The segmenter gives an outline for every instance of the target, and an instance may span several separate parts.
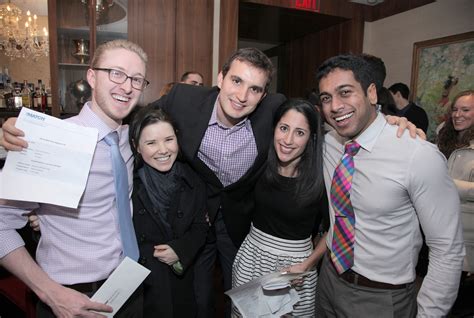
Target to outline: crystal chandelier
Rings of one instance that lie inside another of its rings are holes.
[[[5,4],[0,4],[0,24],[2,28],[0,31],[0,51],[12,59],[18,58],[31,59],[35,60],[40,57],[49,55],[49,45],[48,32],[45,26],[43,29],[42,36],[38,30],[37,16],[31,14],[29,10],[23,18],[21,9],[17,6],[9,1]]]

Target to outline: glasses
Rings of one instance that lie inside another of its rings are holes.
[[[103,68],[93,68],[93,70],[101,71],[105,71],[108,72],[109,78],[109,80],[117,84],[121,84],[126,83],[127,79],[131,79],[131,86],[136,89],[138,90],[142,90],[146,88],[150,83],[149,81],[142,77],[137,77],[129,76],[125,73],[121,71],[115,69]]]

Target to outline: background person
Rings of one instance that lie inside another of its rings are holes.
[[[181,77],[180,82],[184,84],[187,84],[197,86],[203,86],[203,77],[201,73],[194,71],[186,71]]]
[[[407,85],[403,83],[395,83],[388,88],[392,94],[397,110],[396,116],[405,117],[411,122],[421,129],[426,133],[428,128],[429,122],[428,117],[425,110],[413,102],[410,102],[409,99],[410,91]]]
[[[463,273],[458,298],[453,308],[453,313],[457,316],[465,316],[474,314],[474,308],[471,301],[474,289],[473,278],[472,273],[474,273],[474,90],[467,90],[459,93],[452,101],[448,118],[439,134],[438,146],[448,160],[448,168],[449,174],[453,179],[458,190],[461,201],[461,214],[463,233],[466,250],[466,255],[463,265]],[[468,304],[472,304],[468,308],[462,307],[461,303]]]

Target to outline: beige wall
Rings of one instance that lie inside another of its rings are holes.
[[[396,82],[404,82],[410,87],[413,47],[413,43],[467,32],[474,31],[474,0],[437,0],[436,2],[399,14],[370,23],[365,23],[365,27],[363,51],[370,54],[381,57],[384,61],[387,69],[387,77],[385,83],[387,87]]]
[[[22,82],[26,79],[30,83],[37,83],[38,79],[42,79],[43,83],[50,87],[50,66],[49,57],[40,57],[37,61],[22,59],[18,59],[10,60],[10,58],[5,56],[1,51],[0,53],[0,67],[3,71],[3,66],[7,65],[9,69],[9,74],[13,81]],[[43,26],[48,26],[48,20],[47,16],[38,16],[38,25],[41,35]]]

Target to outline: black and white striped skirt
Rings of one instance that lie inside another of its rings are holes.
[[[265,274],[278,271],[295,264],[300,263],[310,256],[313,250],[313,246],[311,237],[304,240],[289,240],[276,237],[268,234],[258,229],[252,225],[249,233],[242,244],[234,260],[232,272],[232,287],[236,287]],[[294,288],[299,293],[300,300],[294,307],[293,316],[298,317],[316,317],[315,310],[316,286],[318,277],[316,271],[312,274],[304,277],[303,283]],[[233,311],[233,315],[238,317],[238,311],[234,306]]]

